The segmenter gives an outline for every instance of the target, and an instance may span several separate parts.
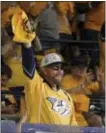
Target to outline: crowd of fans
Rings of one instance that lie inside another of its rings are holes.
[[[44,80],[51,86],[53,81],[49,78],[54,75],[49,71],[50,68],[55,71],[59,71],[61,72],[55,73],[55,79],[57,74],[58,82],[54,81],[57,86],[61,87],[64,92],[72,98],[75,110],[75,114],[76,122],[70,117],[72,121],[71,125],[76,125],[81,126],[104,127],[104,109],[104,101],[103,99],[105,92],[104,74],[105,70],[105,14],[104,16],[105,8],[105,2],[101,1],[88,2],[59,2],[61,1],[53,2],[44,1],[40,2],[1,2],[1,47],[2,49],[1,54],[2,58],[1,63],[1,111],[2,115],[9,114],[7,115],[19,114],[22,121],[26,122],[27,121],[32,123],[35,122],[39,122],[39,120],[33,119],[42,112],[37,113],[34,108],[35,104],[39,104],[39,98],[41,93],[42,96],[43,90],[34,96],[35,89],[39,88],[41,80],[38,75],[37,76],[35,82],[33,81],[34,77],[34,72],[31,73],[30,67],[34,68],[33,67],[33,56],[36,63],[36,68],[38,72],[42,75]],[[62,119],[64,121],[59,123],[55,115],[51,123],[52,124],[65,124],[69,125],[66,120]],[[28,51],[31,46],[31,42],[34,54],[32,55]],[[52,103],[56,102],[55,99],[51,99],[48,96],[48,101]],[[62,98],[66,95],[60,92],[58,97]],[[45,123],[49,123],[49,121],[42,121],[47,118],[41,118],[41,122]],[[32,86],[36,87],[28,91],[28,84],[30,88]],[[43,108],[47,108],[47,104],[42,104]],[[26,82],[26,74],[30,81]],[[52,108],[56,111],[59,111],[58,108]],[[63,40],[64,43],[59,42],[58,40]],[[65,113],[62,109],[59,113]],[[62,101],[59,101],[61,106],[63,104]],[[54,57],[55,61],[53,62],[52,56]],[[64,70],[64,75],[63,73],[59,70]],[[56,94],[52,92],[51,96]],[[33,93],[31,97],[29,93]],[[70,113],[69,109],[66,113]],[[71,43],[76,40],[76,43]],[[27,90],[25,87],[27,83]],[[50,115],[52,116],[51,112],[47,117]],[[23,49],[24,46],[27,50]],[[48,60],[49,64],[46,64]],[[44,116],[46,116],[44,110]],[[38,82],[38,77],[40,80]],[[39,97],[34,97],[38,95]],[[36,106],[37,108],[41,107]]]

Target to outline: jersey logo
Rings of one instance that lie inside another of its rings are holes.
[[[51,109],[56,112],[60,114],[61,115],[66,116],[70,114],[71,114],[71,108],[68,104],[68,103],[63,100],[58,99],[51,97],[47,97],[47,100],[52,104],[52,108]]]

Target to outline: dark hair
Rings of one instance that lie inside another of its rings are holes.
[[[81,56],[77,56],[73,58],[72,57],[70,64],[71,62],[71,66],[80,66],[78,65],[88,66],[90,62],[90,58],[89,55],[79,55]]]
[[[7,76],[9,80],[12,76],[12,72],[11,68],[7,65],[5,64],[4,66],[4,63],[1,67],[1,75],[7,75]]]

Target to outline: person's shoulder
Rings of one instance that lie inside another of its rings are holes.
[[[39,72],[39,71],[36,70],[34,73],[33,77],[31,78],[28,77],[30,76],[25,75],[26,78],[29,83],[33,83],[32,82],[35,84],[40,84],[38,83],[43,82],[43,78]]]
[[[66,74],[65,76],[64,74],[63,80],[68,80],[72,79],[72,75],[70,74]]]

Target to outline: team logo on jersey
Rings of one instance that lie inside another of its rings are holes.
[[[47,99],[52,105],[52,110],[60,114],[61,115],[65,116],[71,114],[71,108],[68,103],[63,100],[58,99],[51,97],[47,97]]]

